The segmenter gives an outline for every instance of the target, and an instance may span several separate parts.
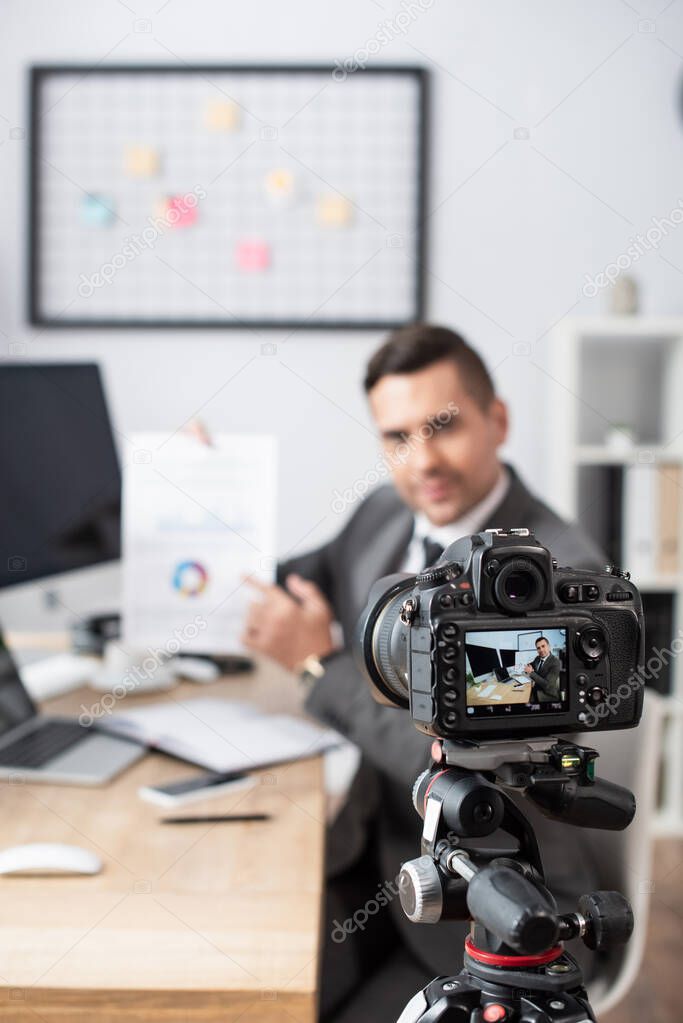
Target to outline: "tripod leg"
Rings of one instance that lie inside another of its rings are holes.
[[[414,995],[405,1007],[398,1020],[397,1023],[418,1023],[427,1009],[428,1005],[423,989]]]

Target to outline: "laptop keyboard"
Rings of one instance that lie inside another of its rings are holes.
[[[34,730],[0,749],[0,765],[20,768],[39,768],[80,740],[92,733],[77,722],[65,721],[47,721]]]

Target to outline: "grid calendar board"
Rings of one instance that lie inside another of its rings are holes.
[[[109,67],[104,68],[34,67],[32,77],[30,312],[32,322],[55,326],[195,326],[390,327],[420,318],[422,302],[423,190],[425,75],[419,68],[361,69],[339,81],[331,68],[237,67]]]

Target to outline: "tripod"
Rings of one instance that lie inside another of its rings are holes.
[[[635,814],[635,798],[627,789],[593,776],[597,751],[555,738],[484,743],[437,741],[432,746],[433,765],[418,778],[413,789],[413,804],[424,821],[420,857],[404,864],[398,879],[402,906],[410,921],[427,923],[447,919],[472,920],[470,933],[465,943],[464,966],[460,974],[435,979],[410,1000],[397,1023],[583,1023],[594,1020],[577,961],[564,949],[563,942],[579,936],[591,950],[603,950],[629,940],[634,925],[630,903],[618,892],[596,892],[580,897],[576,912],[560,915],[553,895],[546,888],[538,844],[529,820],[500,786],[518,790],[537,804],[546,816],[578,826],[614,830],[626,828]],[[510,849],[484,847],[479,840],[499,830],[514,840]]]

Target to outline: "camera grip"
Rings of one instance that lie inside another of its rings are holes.
[[[525,794],[540,807],[546,816],[581,827],[615,831],[624,830],[632,822],[636,809],[636,800],[631,791],[615,783],[602,779],[598,779],[591,785],[579,785],[575,780],[559,785],[544,784],[530,787]]]

